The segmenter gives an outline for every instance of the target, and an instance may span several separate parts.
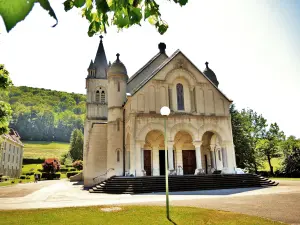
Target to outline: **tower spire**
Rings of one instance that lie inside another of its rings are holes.
[[[107,60],[103,44],[103,36],[101,35],[98,37],[100,38],[100,42],[98,48],[94,62],[94,67],[96,70],[96,78],[100,78],[105,79],[107,78],[107,73],[106,75],[107,67],[108,67]]]

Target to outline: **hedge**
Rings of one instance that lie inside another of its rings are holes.
[[[30,175],[34,175],[34,172],[28,172],[26,173],[25,174],[25,175],[30,176]]]
[[[21,179],[25,179],[27,177],[25,175],[21,175],[20,178]]]
[[[61,174],[59,173],[52,174],[43,172],[41,178],[42,179],[52,180],[53,179],[60,179]]]
[[[65,165],[65,167],[73,167],[73,165],[72,164],[69,164]]]
[[[76,171],[76,169],[74,168],[72,168],[68,170],[71,171],[69,172]]]
[[[68,172],[67,174],[67,178],[71,178],[70,177],[78,174],[80,172]]]
[[[60,169],[60,172],[68,172],[70,170],[67,168],[64,168]]]
[[[24,165],[29,164],[40,164],[44,163],[45,159],[43,158],[23,158],[23,163]]]

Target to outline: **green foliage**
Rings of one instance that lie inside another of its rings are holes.
[[[0,97],[2,97],[0,101],[0,135],[8,132],[10,130],[8,129],[10,118],[11,120],[11,115],[12,113],[10,105],[6,102],[2,101],[6,99],[4,99],[7,95],[6,89],[10,86],[12,85],[12,83],[9,77],[9,73],[5,68],[3,64],[0,64]],[[0,3],[1,5],[1,0]]]
[[[70,151],[69,151],[71,156],[73,160],[82,160],[83,158],[83,135],[82,131],[78,129],[74,129],[71,135],[70,142]]]
[[[61,158],[61,162],[63,165],[72,164],[73,160],[71,156],[70,151],[69,151],[65,153],[64,153]]]
[[[83,161],[81,160],[77,160],[73,163],[73,167],[77,169],[78,170],[82,170],[83,168]]]
[[[25,19],[25,17],[29,14],[33,7],[35,3],[39,3],[41,7],[47,11],[48,11],[49,15],[55,19],[56,20],[56,24],[52,26],[56,26],[57,22],[57,19],[53,9],[52,9],[48,0],[8,0],[10,1],[4,0],[0,0],[0,16],[2,16],[5,25],[8,32],[19,22]]]
[[[296,177],[296,176],[300,177],[300,139],[297,140],[294,136],[290,136],[285,142],[284,146],[284,150],[283,150],[285,154],[284,165],[284,171],[285,173],[291,175],[289,176]]]
[[[142,20],[147,20],[150,24],[154,25],[160,34],[164,34],[168,28],[167,24],[161,17],[159,5],[155,0],[65,0],[64,5],[65,11],[70,11],[73,7],[82,9],[82,17],[84,17],[88,20],[90,25],[88,31],[88,35],[92,36],[96,33],[106,32],[107,27],[111,26],[115,26],[119,29],[128,28],[134,25],[141,25]],[[2,16],[5,25],[8,32],[19,22],[25,19],[28,14],[30,13],[35,3],[39,3],[42,8],[48,11],[49,15],[55,19],[56,23],[53,27],[57,25],[58,20],[48,0],[0,0],[0,16]],[[173,2],[182,6],[187,4],[188,0],[172,0]]]
[[[269,129],[266,133],[264,138],[260,139],[257,143],[256,149],[258,150],[260,155],[264,158],[268,160],[269,165],[271,174],[272,175],[274,174],[273,167],[271,163],[271,159],[274,158],[278,158],[282,155],[282,151],[281,144],[284,140],[284,132],[280,131],[279,127],[276,123],[272,123]]]
[[[69,142],[70,137],[72,130],[76,128],[83,129],[83,123],[85,116],[86,109],[85,106],[85,96],[80,94],[61,92],[44,89],[34,88],[24,86],[18,87],[9,87],[9,95],[7,100],[11,105],[13,112],[10,126],[16,129],[22,138],[22,140],[29,141],[56,141]]]

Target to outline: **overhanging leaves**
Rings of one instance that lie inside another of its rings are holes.
[[[42,8],[48,11],[49,15],[55,19],[56,20],[56,24],[53,25],[53,27],[56,26],[56,25],[58,21],[53,9],[50,5],[49,0],[0,0],[0,15],[3,19],[7,32],[10,32],[13,27],[19,22],[25,19],[28,14],[29,14],[33,7],[36,2],[40,4]]]

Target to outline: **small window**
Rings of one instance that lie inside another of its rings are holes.
[[[218,151],[218,155],[220,162],[221,160],[221,153],[219,149]]]
[[[120,92],[120,82],[118,80],[117,85],[117,91]]]
[[[105,91],[102,91],[101,94],[101,103],[105,103]]]
[[[100,93],[98,89],[96,92],[96,97],[95,101],[98,102],[99,102],[100,98]]]
[[[184,110],[184,98],[183,85],[180,83],[179,82],[176,86],[177,94],[177,109],[180,110]]]
[[[117,150],[117,162],[120,162],[120,150]]]
[[[120,122],[121,121],[117,120],[117,131],[121,130],[120,129]]]

